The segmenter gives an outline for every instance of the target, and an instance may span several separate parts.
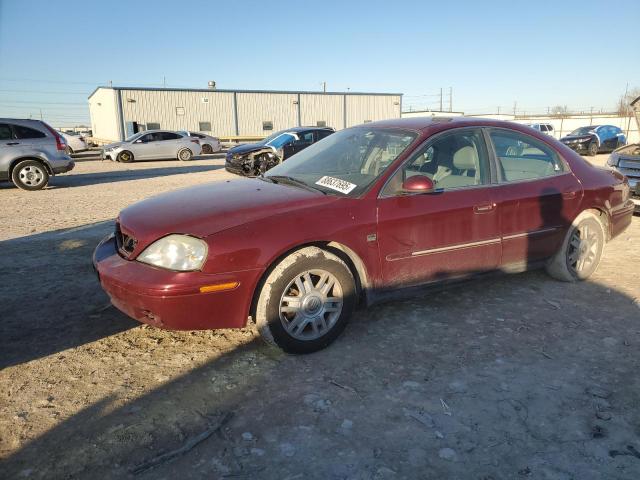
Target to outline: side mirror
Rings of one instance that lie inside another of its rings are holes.
[[[402,185],[402,191],[405,193],[427,193],[434,190],[434,184],[432,180],[428,177],[424,175],[413,175],[405,180]]]

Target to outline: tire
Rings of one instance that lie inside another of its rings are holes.
[[[212,148],[211,145],[207,144],[203,144],[202,147],[202,154],[210,154],[214,153]]]
[[[67,146],[67,154],[71,155],[72,154],[74,153],[74,150],[69,146]]]
[[[178,152],[177,157],[179,160],[184,161],[189,161],[193,158],[193,154],[191,150],[187,148],[183,148]]]
[[[13,168],[11,176],[13,184],[23,190],[34,191],[43,189],[48,183],[49,179],[49,175],[44,164],[35,160],[25,160],[20,162]]]
[[[598,152],[599,148],[597,141],[593,140],[589,145],[588,150],[588,155],[591,156],[596,156]]]
[[[597,215],[590,211],[586,211],[581,213],[571,225],[560,249],[552,259],[547,263],[546,268],[547,273],[554,278],[562,281],[573,282],[586,279],[595,272],[599,264],[605,244],[605,232],[602,224]]]
[[[132,153],[133,152],[128,151],[124,151],[120,152],[117,156],[116,160],[119,162],[124,163],[130,163],[134,161],[134,157]]]
[[[256,321],[259,332],[267,343],[277,346],[287,353],[298,354],[312,353],[328,346],[339,336],[346,326],[356,306],[356,288],[354,278],[348,266],[336,255],[316,247],[307,247],[294,252],[279,263],[270,273],[261,289],[256,308]]]

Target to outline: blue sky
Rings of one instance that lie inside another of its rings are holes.
[[[404,106],[438,108],[440,88],[453,88],[453,109],[476,113],[512,110],[516,101],[518,112],[546,111],[547,106],[566,105],[575,109],[612,109],[625,87],[640,87],[640,43],[637,30],[640,7],[638,0],[619,0],[613,3],[580,1],[364,1],[182,1],[102,1],[0,0],[0,116],[38,116],[41,108],[45,119],[57,124],[71,124],[88,121],[87,95],[100,84],[155,86],[172,86],[205,88],[208,80],[215,80],[220,88],[319,90],[324,80],[329,90],[404,92]]]

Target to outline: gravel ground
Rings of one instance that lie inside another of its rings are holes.
[[[73,172],[53,179],[51,188],[35,194],[1,186],[0,301],[3,305],[0,368],[0,478],[137,478],[398,479],[402,478],[503,479],[640,479],[640,289],[640,218],[635,217],[629,230],[608,245],[601,266],[589,282],[561,284],[538,272],[483,278],[358,312],[340,340],[324,351],[304,357],[288,356],[264,345],[252,329],[199,332],[168,332],[136,324],[110,306],[91,269],[90,256],[96,242],[113,228],[112,220],[124,206],[159,192],[227,177],[220,156],[186,163],[154,162],[126,165],[95,161],[81,162]],[[145,469],[156,456],[182,448],[181,454]]]

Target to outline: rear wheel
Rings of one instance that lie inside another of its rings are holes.
[[[588,152],[589,156],[596,156],[598,152],[599,149],[597,141],[596,142],[595,140],[591,142],[588,148]]]
[[[202,147],[202,153],[205,154],[212,154],[213,152],[211,145],[207,144],[203,144]]]
[[[571,281],[584,280],[594,273],[599,264],[605,243],[605,231],[599,219],[594,213],[588,211],[582,213],[573,223],[569,229],[560,250],[549,262],[546,267],[547,272],[556,279],[564,281]]]
[[[45,167],[42,163],[35,160],[26,160],[18,163],[14,168],[11,175],[13,183],[19,188],[24,190],[33,191],[43,189],[48,183],[49,179],[49,175]]]
[[[192,159],[193,155],[192,151],[188,148],[184,148],[179,151],[177,156],[179,160],[184,161],[188,161]]]
[[[120,152],[117,156],[117,161],[120,162],[125,163],[129,163],[134,161],[134,157],[132,153],[129,151],[124,151]]]
[[[277,346],[286,352],[298,354],[310,353],[324,348],[334,341],[346,327],[356,305],[356,290],[354,278],[348,266],[338,257],[331,253],[316,247],[306,247],[288,256],[273,269],[261,290],[256,309],[256,320],[259,331],[266,342]]]

